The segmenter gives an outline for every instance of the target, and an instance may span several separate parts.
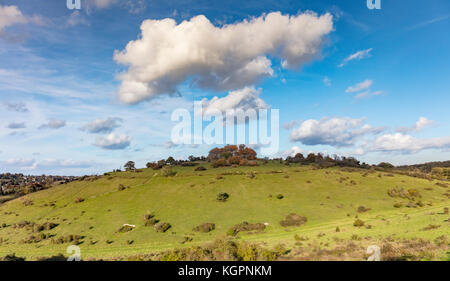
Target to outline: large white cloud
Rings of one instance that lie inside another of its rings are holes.
[[[246,87],[239,90],[229,92],[229,94],[222,98],[215,97],[208,101],[205,97],[202,101],[204,115],[212,115],[218,111],[223,112],[241,110],[245,112],[249,109],[253,109],[255,110],[268,108],[265,102],[259,97],[261,90],[253,87]]]
[[[172,94],[177,92],[177,86],[190,78],[191,84],[201,88],[222,91],[236,90],[254,84],[265,77],[274,75],[268,55],[282,60],[283,68],[299,68],[319,54],[325,36],[333,30],[332,16],[328,13],[321,16],[311,13],[305,13],[295,16],[283,15],[277,11],[256,18],[220,27],[214,26],[205,16],[200,15],[178,24],[173,19],[145,20],[141,25],[141,36],[137,40],[129,42],[124,50],[115,52],[114,58],[116,62],[128,66],[128,70],[119,77],[122,81],[119,91],[120,101],[127,103],[136,103],[163,94]]]
[[[94,144],[95,145],[104,149],[113,150],[119,150],[124,149],[129,146],[131,141],[131,137],[124,135],[117,135],[113,133],[110,134],[104,137],[101,137],[97,138]]]
[[[340,118],[336,117],[337,118],[324,118],[320,120],[314,120],[312,119],[302,122],[300,126],[292,131],[290,135],[290,141],[298,141],[306,145],[329,145],[337,147],[353,146],[359,138],[364,135],[370,133],[376,134],[381,132],[384,128],[374,128],[367,124],[364,124],[365,119]]]
[[[374,139],[374,141],[369,143],[364,146],[365,151],[397,152],[408,153],[413,153],[418,152],[422,150],[429,149],[445,149],[450,148],[450,137],[446,137],[423,139],[416,138],[410,135],[399,133],[393,134],[385,134]]]

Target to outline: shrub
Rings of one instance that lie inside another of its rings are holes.
[[[364,226],[365,223],[363,223],[365,222],[359,219],[356,219],[353,224],[355,227],[360,227]]]
[[[363,206],[359,206],[357,209],[358,214],[359,213],[363,213],[366,212],[370,210],[370,208],[367,208]]]
[[[162,172],[163,176],[167,177],[171,177],[176,175],[177,172],[176,172],[171,169],[173,168],[169,166],[165,166],[162,170]]]
[[[252,161],[248,161],[247,165],[250,166],[259,166],[258,162],[254,160],[250,160]]]
[[[248,163],[249,162],[245,159],[241,159],[241,161],[239,163],[240,166],[246,166]]]
[[[249,179],[250,178],[251,179],[255,178],[255,173],[251,172],[248,174]]]
[[[124,225],[120,227],[117,232],[121,233],[125,233],[133,230],[135,228],[129,225]]]
[[[213,223],[203,223],[203,224],[196,226],[193,230],[197,232],[199,232],[206,233],[211,231],[215,229],[215,224]]]
[[[225,202],[229,197],[229,194],[225,193],[226,192],[222,192],[218,194],[216,200],[217,198],[217,201]]]
[[[33,205],[33,201],[29,199],[27,199],[23,201],[23,205],[25,206],[29,206]]]
[[[195,168],[195,171],[203,171],[208,170],[206,168],[202,166],[199,166]]]
[[[147,226],[153,226],[159,222],[159,220],[155,218],[151,218],[147,220],[146,220],[144,225]]]
[[[293,226],[300,226],[306,223],[307,222],[307,218],[303,216],[301,216],[295,213],[290,213],[292,214],[287,215],[284,220],[280,221],[280,225],[284,227]]]
[[[265,226],[266,227],[263,223],[253,223],[243,222],[241,223],[236,225],[231,228],[227,231],[227,235],[230,236],[235,236],[240,232],[257,231],[259,232],[265,230]]]
[[[233,156],[228,159],[229,164],[234,165],[239,165],[241,161],[242,160],[244,159],[240,156]]]
[[[222,158],[219,159],[212,164],[213,168],[215,168],[227,166],[227,164],[226,159]]]
[[[75,203],[80,203],[85,201],[85,199],[80,197],[79,197],[75,199]]]
[[[118,186],[118,191],[121,191],[126,189],[126,187],[124,185],[120,184]]]
[[[404,205],[401,203],[395,203],[394,206],[396,208],[400,208]]]
[[[276,197],[276,198],[281,200],[282,199],[285,197],[281,194],[278,194]]]
[[[155,170],[161,169],[164,166],[159,164],[159,163],[150,162],[146,164],[146,167]]]
[[[164,222],[160,222],[154,225],[154,229],[158,232],[163,232],[163,233],[167,231],[172,226],[168,223]]]

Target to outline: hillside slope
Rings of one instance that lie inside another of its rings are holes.
[[[363,259],[368,245],[390,241],[414,241],[421,238],[432,243],[432,255],[423,258],[444,259],[448,248],[449,222],[448,212],[450,191],[447,183],[366,170],[333,168],[317,169],[311,166],[287,166],[271,162],[257,167],[212,168],[205,162],[206,171],[194,171],[195,167],[173,167],[177,174],[171,177],[163,177],[161,170],[144,169],[139,172],[124,172],[114,173],[91,180],[78,181],[34,193],[0,205],[0,256],[12,253],[30,259],[64,253],[71,242],[58,244],[52,241],[72,234],[85,237],[78,241],[83,259],[96,258],[108,259],[203,244],[225,235],[230,228],[245,221],[252,223],[265,223],[267,228],[256,233],[239,233],[236,239],[260,243],[266,247],[271,247],[281,243],[291,250],[286,259],[308,258],[314,259],[308,251],[312,249],[332,249],[339,246],[340,241],[352,241],[360,246],[357,256],[331,257],[335,259]],[[160,222],[168,222],[172,227],[165,232],[158,232],[151,226],[145,226],[144,215],[152,213]],[[307,222],[297,227],[282,227],[279,222],[292,212],[307,218]],[[194,232],[193,228],[204,223],[215,223],[215,229],[207,233]],[[59,225],[51,229],[33,230],[31,224],[42,225],[48,221]],[[216,200],[219,192],[226,192],[230,196],[226,202]],[[136,225],[131,231],[123,233],[118,231],[125,224]],[[357,227],[353,225],[357,218],[364,222],[364,226]],[[117,187],[121,184],[126,187],[123,191]],[[403,198],[405,191],[409,198]],[[29,221],[28,226],[22,221]]]

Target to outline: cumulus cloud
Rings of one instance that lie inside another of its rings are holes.
[[[26,128],[26,126],[24,122],[12,122],[8,124],[7,128],[12,129],[21,129]]]
[[[7,109],[7,110],[11,111],[22,112],[27,112],[29,111],[25,104],[21,102],[17,103],[12,103],[6,102],[5,105]]]
[[[373,81],[368,79],[364,81],[356,84],[357,85],[350,86],[347,88],[345,92],[348,93],[353,93],[361,91],[369,88],[372,86],[373,82]]]
[[[256,89],[253,87],[246,87],[239,90],[229,92],[229,94],[222,98],[215,97],[208,101],[205,97],[201,102],[203,107],[203,111],[206,116],[214,114],[217,110],[223,112],[241,110],[245,111],[249,109],[253,109],[255,110],[268,108],[265,102],[259,97],[261,89]]]
[[[145,20],[141,25],[141,34],[138,40],[129,42],[124,50],[115,52],[114,58],[117,63],[128,66],[128,71],[118,76],[122,82],[118,93],[121,101],[127,103],[135,103],[161,95],[177,93],[177,86],[190,78],[191,86],[218,91],[230,91],[253,85],[265,77],[273,75],[272,63],[268,56],[280,59],[284,68],[298,69],[306,62],[310,61],[319,54],[325,36],[333,30],[332,16],[328,13],[321,16],[311,13],[305,13],[295,16],[283,15],[277,11],[256,18],[220,27],[214,26],[205,16],[200,15],[178,24],[173,19]]]
[[[450,137],[445,137],[425,139],[419,139],[414,137],[410,135],[399,133],[393,134],[385,134],[376,138],[371,142],[367,144],[363,147],[365,151],[368,151],[375,152],[373,151],[386,152],[415,153],[427,149],[446,149],[450,148]]]
[[[32,17],[28,17],[24,16],[17,6],[12,5],[10,6],[4,6],[0,5],[0,35],[4,30],[4,29],[10,26],[18,24],[35,23],[33,24],[43,25],[45,20],[41,17],[37,15],[31,16]]]
[[[131,141],[131,137],[124,135],[117,135],[113,133],[110,134],[104,137],[100,137],[96,139],[94,145],[108,150],[119,150],[124,149],[129,146]]]
[[[298,125],[298,121],[294,120],[293,121],[287,122],[282,125],[283,128],[287,130],[289,130]]]
[[[421,131],[426,128],[432,125],[435,122],[432,120],[427,119],[429,118],[424,117],[420,117],[416,123],[413,126],[409,127],[400,127],[395,130],[398,132],[404,133],[413,132],[417,132]]]
[[[342,61],[342,63],[338,66],[341,67],[342,67],[349,62],[353,60],[362,60],[360,59],[366,58],[370,56],[370,52],[374,49],[373,48],[369,48],[371,49],[362,50],[350,55]]]
[[[366,134],[377,134],[384,130],[384,128],[374,128],[367,124],[364,124],[365,120],[364,118],[359,119],[345,118],[324,118],[320,120],[314,120],[312,119],[304,121],[298,128],[293,130],[290,135],[290,141],[298,141],[306,145],[329,145],[339,147],[351,146],[355,144],[358,139]]]
[[[11,26],[17,24],[22,24],[27,23],[27,19],[18,8],[17,6],[0,6],[0,34],[6,27]]]
[[[81,128],[81,130],[94,134],[99,133],[110,133],[116,128],[120,127],[120,123],[122,122],[122,119],[117,117],[113,118],[114,117],[110,117],[104,120],[98,119],[97,119],[90,122]]]
[[[62,120],[49,120],[47,123],[43,124],[38,128],[41,129],[58,129],[63,127],[66,126],[66,121]]]

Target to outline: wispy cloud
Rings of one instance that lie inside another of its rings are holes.
[[[360,60],[365,58],[370,57],[370,54],[373,49],[374,48],[370,48],[368,49],[359,51],[355,53],[350,55],[343,60],[341,64],[338,65],[338,67],[342,67],[352,60]]]
[[[373,82],[373,81],[368,79],[355,85],[351,86],[348,87],[345,92],[348,93],[353,93],[361,91],[369,88],[372,86]]]
[[[411,26],[406,29],[408,30],[414,30],[419,28],[424,27],[428,25],[443,21],[450,19],[450,14],[447,15],[438,17],[437,17],[433,19],[421,22],[417,24]]]

